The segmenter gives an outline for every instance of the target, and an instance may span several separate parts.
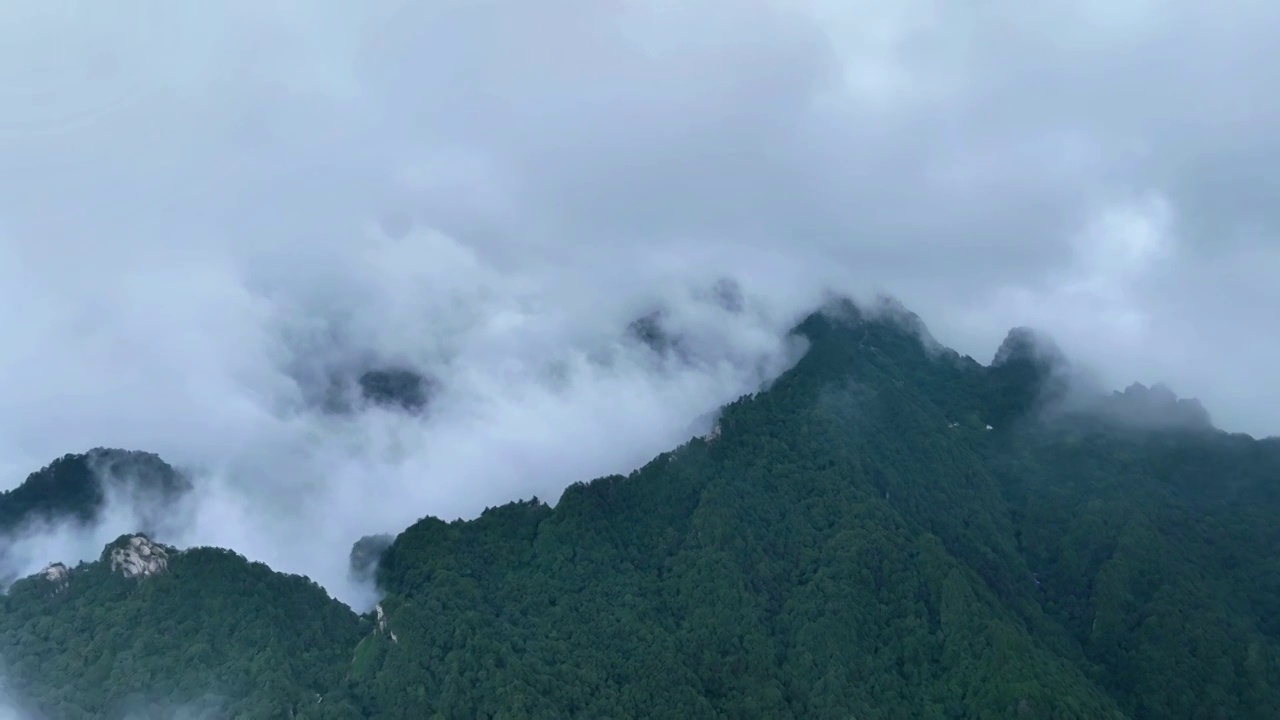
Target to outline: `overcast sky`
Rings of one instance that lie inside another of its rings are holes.
[[[104,444],[150,450],[205,473],[206,510],[187,541],[220,543],[336,587],[347,547],[360,533],[397,530],[424,513],[453,517],[531,493],[553,501],[567,483],[630,468],[688,435],[689,422],[784,366],[790,356],[780,334],[829,287],[861,296],[889,292],[921,316],[939,340],[986,363],[1011,325],[1035,325],[1114,386],[1165,381],[1182,395],[1199,397],[1221,428],[1280,435],[1280,180],[1280,87],[1280,4],[1268,0],[968,3],[850,0],[545,0],[114,2],[17,0],[0,8],[0,467],[9,486],[58,455]],[[307,404],[308,379],[375,361],[407,364],[437,373],[445,389],[425,420],[377,410],[335,419]],[[696,362],[665,366],[616,344],[620,327],[660,302],[703,339]],[[736,278],[750,302],[735,316],[700,298],[722,276]]]

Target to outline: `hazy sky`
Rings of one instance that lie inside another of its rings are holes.
[[[968,3],[849,0],[568,0],[306,1],[18,0],[0,11],[0,471],[10,486],[59,454],[105,445],[151,450],[204,474],[201,518],[184,541],[222,543],[286,570],[308,573],[339,593],[346,550],[361,533],[397,530],[427,512],[451,517],[532,493],[553,501],[567,483],[630,468],[688,435],[689,422],[784,366],[789,356],[780,333],[828,287],[860,295],[889,292],[922,316],[938,339],[986,363],[1011,325],[1036,325],[1114,385],[1160,381],[1201,400],[1224,429],[1280,435],[1280,237],[1280,87],[1280,4],[1269,0]],[[445,388],[426,419],[376,410],[338,419],[307,405],[308,382],[373,362],[403,363],[438,374]],[[701,339],[695,362],[664,365],[616,342],[626,321],[660,303]],[[750,303],[736,316],[700,299],[720,276],[737,278]]]

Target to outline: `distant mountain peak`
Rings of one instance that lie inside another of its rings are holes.
[[[1048,335],[1026,326],[1019,326],[1009,330],[996,352],[991,364],[997,366],[1019,361],[1027,361],[1035,364],[1048,366],[1066,364],[1066,356],[1052,339]]]
[[[665,354],[679,345],[679,338],[672,334],[665,326],[667,315],[666,310],[658,309],[646,313],[632,321],[628,326],[626,332],[627,336],[640,343],[659,355]]]
[[[940,350],[943,346],[932,336],[926,324],[920,316],[906,307],[903,303],[896,298],[886,295],[878,295],[871,307],[871,312],[874,317],[888,321],[901,328],[908,330],[917,336],[928,350]]]
[[[1127,424],[1158,428],[1206,429],[1213,427],[1209,414],[1200,402],[1193,398],[1181,398],[1166,384],[1158,382],[1148,387],[1136,381],[1121,391],[1113,392],[1104,404],[1105,411],[1111,419]]]
[[[52,562],[43,569],[40,574],[45,580],[53,586],[55,595],[56,594],[66,589],[70,583],[70,570],[63,562]]]
[[[411,412],[419,411],[426,407],[435,388],[434,382],[414,370],[398,367],[386,367],[366,371],[359,376],[358,381],[362,398],[375,405],[396,406]]]
[[[717,305],[728,312],[735,314],[743,312],[746,307],[746,302],[743,291],[738,281],[730,277],[724,277],[716,281],[712,288],[712,294]]]
[[[1136,432],[1112,421],[1208,421],[1201,407],[1161,383],[1109,393],[1079,379],[1055,344],[1028,328],[1011,329],[990,365],[933,348],[923,322],[895,301],[863,304],[837,297],[794,329],[809,340],[807,354],[771,384],[699,419],[704,438],[687,442],[630,473],[573,482],[553,507],[534,498],[489,508],[470,520],[425,517],[397,534],[364,536],[350,549],[351,578],[378,581],[378,604],[359,616],[306,577],[278,572],[226,549],[167,547],[138,531],[119,536],[92,564],[49,566],[18,581],[0,602],[5,673],[40,716],[121,718],[148,704],[154,716],[246,717],[481,717],[503,712],[524,716],[655,717],[1076,717],[1143,720],[1203,717],[1269,717],[1280,701],[1280,684],[1268,662],[1280,655],[1280,611],[1273,564],[1280,446],[1224,434]],[[132,456],[94,452],[76,456],[31,485],[93,489],[98,469]],[[357,364],[344,375],[352,404],[356,395]]]

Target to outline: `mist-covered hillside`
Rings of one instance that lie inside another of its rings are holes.
[[[1280,426],[1280,203],[1280,94],[1269,68],[1280,66],[1280,2],[1117,3],[780,0],[191,3],[13,0],[0,10],[0,272],[0,718],[451,717],[1276,718],[1274,491]]]
[[[989,366],[939,346],[916,317],[898,306],[837,302],[810,316],[793,331],[808,345],[802,360],[766,387],[723,408],[710,431],[660,455],[634,473],[572,484],[553,506],[533,497],[489,509],[472,521],[422,519],[393,538],[366,537],[352,550],[353,571],[376,575],[381,603],[361,617],[303,577],[275,573],[226,549],[169,547],[137,532],[123,535],[90,564],[55,565],[14,585],[2,602],[0,641],[12,696],[35,718],[173,717],[421,718],[630,717],[729,718],[1267,718],[1280,704],[1280,530],[1280,442],[1219,432],[1198,405],[1158,386],[1104,392],[1087,383],[1048,340],[1024,329],[1012,331]]]
[[[30,554],[40,549],[27,546],[32,537],[53,530],[90,535],[105,524],[129,524],[128,530],[150,533],[172,531],[183,522],[189,508],[182,503],[192,488],[191,480],[152,453],[104,448],[96,448],[84,453],[68,454],[33,473],[10,490],[0,493],[0,582],[7,584],[15,579],[12,574],[31,564]],[[106,515],[119,515],[108,520]]]
[[[68,521],[84,524],[92,523],[106,504],[109,495],[118,494],[159,506],[176,501],[191,486],[189,481],[153,453],[97,448],[84,453],[67,455],[32,473],[13,489],[0,493],[0,533],[11,533],[30,523]]]

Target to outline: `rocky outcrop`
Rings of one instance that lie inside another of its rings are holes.
[[[1009,331],[996,352],[991,365],[1000,366],[1016,361],[1022,361],[1045,366],[1067,364],[1065,355],[1052,339],[1040,332],[1027,327],[1015,327]]]
[[[650,312],[634,320],[628,325],[626,333],[629,338],[640,343],[659,355],[664,355],[676,348],[679,343],[679,338],[669,332],[665,325],[667,313],[663,310],[659,309]]]
[[[398,640],[394,632],[389,630],[386,615],[381,604],[375,604],[376,621],[377,627],[375,632],[387,634],[393,643],[398,643]]]
[[[95,448],[85,453],[65,455],[30,475],[14,489],[0,493],[0,531],[16,532],[29,522],[71,522],[83,527],[103,520],[102,511],[110,499],[126,504],[141,517],[143,532],[158,531],[164,520],[172,517],[175,506],[192,487],[191,481],[155,454],[107,448]]]
[[[417,414],[426,412],[432,399],[441,387],[436,378],[406,367],[384,366],[365,368],[340,366],[318,370],[298,370],[294,378],[306,404],[316,406],[328,414],[349,415],[374,407]]]
[[[58,562],[54,562],[45,567],[40,573],[46,581],[53,585],[55,594],[61,592],[69,586],[70,580],[70,571],[65,564]]]
[[[110,563],[113,572],[120,572],[125,578],[147,578],[167,572],[169,556],[164,547],[153,542],[144,535],[135,535],[128,538],[126,543],[118,544],[110,549]]]

